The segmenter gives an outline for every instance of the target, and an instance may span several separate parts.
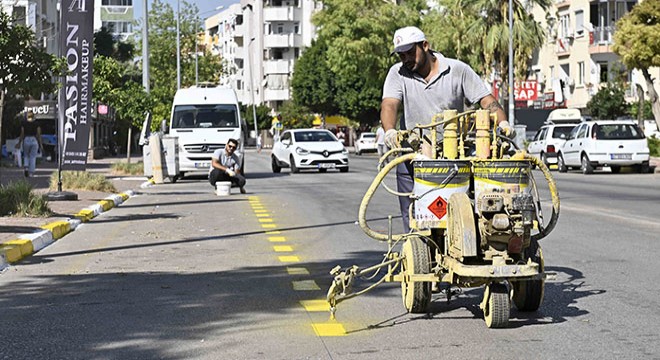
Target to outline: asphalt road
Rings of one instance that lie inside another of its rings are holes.
[[[435,296],[428,315],[410,315],[403,309],[399,284],[384,284],[363,296],[341,303],[334,322],[320,304],[332,279],[328,272],[333,266],[370,265],[380,262],[386,246],[367,237],[356,224],[359,201],[376,173],[376,156],[352,156],[350,173],[271,173],[268,153],[247,153],[247,194],[218,197],[202,177],[152,187],[0,275],[0,358],[11,359],[559,359],[660,359],[660,326],[657,257],[660,251],[658,215],[660,211],[660,174],[554,174],[563,204],[557,229],[542,241],[547,271],[554,274],[546,284],[545,300],[539,312],[528,314],[512,309],[509,329],[486,329],[479,306],[482,289],[467,289],[448,304],[442,295]],[[368,213],[370,227],[386,232],[388,215],[394,215],[395,233],[401,228],[396,199],[379,190]],[[360,289],[371,282],[359,281],[355,286]]]

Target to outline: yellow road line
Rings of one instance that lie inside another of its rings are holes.
[[[314,280],[301,280],[299,281],[293,281],[292,280],[293,290],[298,291],[309,291],[320,290],[320,288]]]
[[[336,323],[313,323],[312,326],[317,336],[323,337],[327,337],[346,336],[346,331],[342,324]]]
[[[273,219],[271,218],[260,218],[257,220],[261,223],[269,223],[273,222]]]
[[[282,236],[272,236],[267,238],[271,242],[286,242],[286,238]]]
[[[276,230],[272,231],[269,231],[265,232],[265,234],[270,235],[277,235],[281,233],[280,231]]]
[[[287,271],[289,275],[308,275],[310,274],[308,270],[306,268],[302,267],[287,267]]]
[[[259,218],[262,217],[270,217],[270,214],[266,213],[256,213],[255,216]]]
[[[279,246],[273,246],[273,250],[276,252],[292,252],[293,250],[294,249],[290,246],[285,245],[281,245]]]
[[[262,228],[266,229],[269,228],[275,228],[278,226],[275,224],[269,224],[263,223],[265,224],[261,224]]]
[[[303,300],[299,302],[305,309],[306,311],[311,312],[328,312],[330,311],[330,307],[329,303],[325,300]]]
[[[278,258],[280,262],[300,262],[300,258],[297,256],[279,256]]]

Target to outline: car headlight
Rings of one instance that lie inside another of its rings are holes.
[[[348,150],[345,148],[343,148],[342,153],[344,155],[348,155]]]
[[[309,151],[301,147],[297,147],[296,149],[296,153],[300,155],[308,155],[309,153]]]

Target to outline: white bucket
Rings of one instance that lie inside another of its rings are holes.
[[[231,182],[216,182],[216,195],[221,196],[227,196],[231,194]]]

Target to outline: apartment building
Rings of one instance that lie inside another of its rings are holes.
[[[44,48],[48,53],[57,54],[58,48],[59,21],[58,18],[58,0],[1,0],[2,11],[9,15],[17,22],[25,25],[33,30],[38,44]]]
[[[548,107],[565,106],[571,108],[585,108],[592,96],[597,93],[599,88],[610,80],[617,67],[621,66],[619,56],[613,52],[613,37],[616,22],[631,10],[638,0],[555,0],[549,11],[549,16],[538,7],[533,10],[534,18],[540,22],[547,32],[547,38],[545,44],[540,50],[532,69],[540,90],[540,99],[535,103],[535,107]],[[640,71],[633,69],[622,69],[626,72],[628,81],[631,85],[626,93],[626,101],[633,101],[637,100],[637,90],[633,84],[640,84],[646,91],[646,84]],[[657,78],[658,69],[652,69]]]
[[[233,5],[205,21],[207,43],[213,51],[223,58],[229,73],[222,80],[236,89],[240,101],[245,104],[265,104],[276,111],[287,100],[291,100],[290,82],[296,60],[300,57],[304,48],[309,47],[316,34],[316,30],[311,21],[312,14],[320,8],[321,2],[312,0],[241,0],[237,7]]]
[[[133,35],[133,25],[134,19],[133,4],[133,0],[94,0],[94,31],[99,31],[103,26],[118,39],[124,41]]]

